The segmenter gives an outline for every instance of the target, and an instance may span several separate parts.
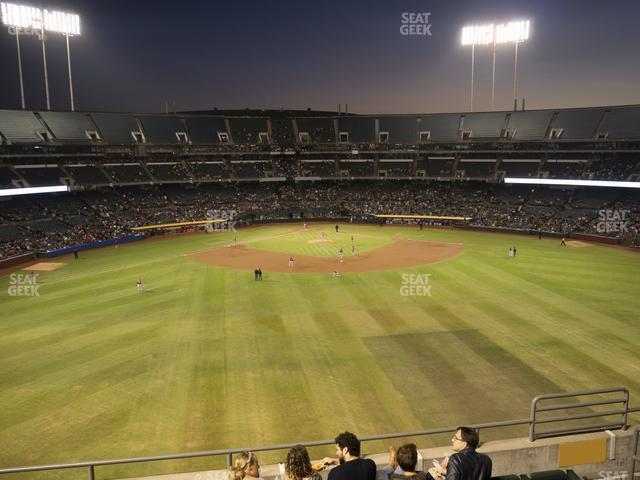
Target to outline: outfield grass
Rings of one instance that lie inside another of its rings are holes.
[[[412,269],[349,274],[337,279],[325,274],[266,273],[264,282],[254,283],[252,272],[218,268],[195,262],[183,254],[231,243],[233,233],[197,234],[81,253],[79,260],[64,256],[65,268],[40,274],[40,297],[10,297],[4,286],[0,292],[0,467],[160,454],[330,438],[347,428],[362,435],[527,417],[530,399],[536,394],[624,385],[631,389],[633,404],[640,404],[639,255],[615,247],[562,248],[557,240],[461,231],[344,225],[338,237],[330,224],[323,227],[334,244],[312,244],[320,229],[290,233],[298,227],[284,225],[238,231],[238,240],[257,248],[312,255],[332,256],[346,236],[355,235],[360,251],[385,245],[397,235],[466,245],[463,253],[449,260]],[[197,461],[99,470],[99,478],[210,467],[215,462]],[[400,296],[403,273],[428,273],[432,296]],[[67,473],[27,478],[86,478],[86,472]],[[444,443],[448,437],[418,440],[419,447]],[[485,434],[502,437],[524,433],[515,429]],[[146,291],[136,292],[135,279],[142,275]],[[508,247],[517,245],[517,259],[507,258]],[[387,445],[380,442],[366,448],[378,451]],[[0,278],[1,286],[10,283],[7,275]],[[315,449],[315,456],[332,450]]]

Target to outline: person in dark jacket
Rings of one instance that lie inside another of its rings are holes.
[[[328,480],[375,480],[376,476],[376,465],[374,461],[370,459],[365,459],[360,457],[360,440],[352,433],[347,431],[338,435],[335,440],[336,442],[336,458],[325,457],[321,462],[325,465],[332,465],[339,464],[338,466],[329,471]]]
[[[446,480],[490,480],[492,472],[492,461],[487,455],[476,452],[479,441],[479,436],[476,431],[467,427],[459,427],[456,431],[452,440],[453,449],[456,453],[452,454],[449,459],[446,468]]]

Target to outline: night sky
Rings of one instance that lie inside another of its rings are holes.
[[[519,97],[525,96],[527,109],[640,103],[640,0],[492,0],[484,1],[436,0],[340,1],[242,0],[183,2],[102,0],[54,0],[50,3],[24,3],[45,8],[73,11],[81,16],[82,36],[71,40],[73,75],[77,111],[112,111],[162,112],[166,101],[175,102],[177,110],[201,110],[217,108],[281,108],[337,110],[337,105],[348,103],[350,113],[422,113],[469,110],[470,47],[460,46],[460,32],[463,25],[526,18],[532,21],[530,40],[519,47]],[[37,37],[21,37],[27,109],[45,108],[41,50]],[[0,37],[0,108],[20,107],[15,41],[3,25]],[[69,110],[69,103],[64,36],[51,34],[47,43],[52,109]],[[499,47],[497,58],[496,109],[512,108],[513,45]],[[476,48],[476,111],[490,109],[491,47]],[[430,12],[431,36],[401,36],[400,31],[402,12]]]

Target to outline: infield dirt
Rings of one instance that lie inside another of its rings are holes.
[[[247,247],[243,245],[220,247],[188,255],[194,260],[222,267],[250,270],[260,267],[263,271],[276,272],[311,273],[330,273],[334,271],[347,272],[363,272],[395,269],[412,267],[437,262],[453,257],[463,250],[463,244],[433,242],[427,241],[404,239],[397,239],[392,243],[382,247],[353,255],[346,251],[342,263],[337,257],[320,257],[261,250]],[[294,259],[294,267],[288,268],[288,260],[292,255]]]

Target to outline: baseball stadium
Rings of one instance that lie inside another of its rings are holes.
[[[450,472],[434,471],[434,461],[452,455],[451,438],[464,424],[481,436],[480,451],[494,462],[488,478],[507,480],[632,480],[640,475],[640,282],[640,107],[637,103],[530,108],[516,99],[512,107],[475,109],[472,72],[470,106],[431,113],[352,113],[343,103],[336,109],[219,108],[154,111],[83,106],[53,108],[41,107],[0,103],[0,472],[0,479],[125,479],[186,480],[254,478],[251,473],[229,478],[244,451],[260,458],[260,479],[298,480],[285,465],[290,448],[304,444],[319,478],[340,478],[322,457],[333,456],[340,432],[355,432],[362,442],[362,456],[375,461],[378,480],[391,480],[389,447],[415,443],[418,469],[451,480]],[[9,22],[27,18],[19,6],[3,3],[3,21],[24,45],[33,27]],[[487,28],[473,26],[464,31],[477,57]],[[526,23],[526,37],[516,38],[516,62],[536,39]],[[65,32],[68,47],[80,30]]]

